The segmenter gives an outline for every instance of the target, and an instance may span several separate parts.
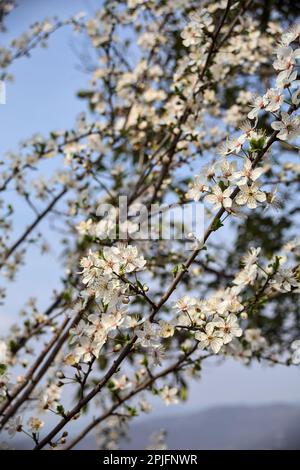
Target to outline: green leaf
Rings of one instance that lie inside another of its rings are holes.
[[[220,219],[218,219],[214,221],[211,228],[212,231],[216,231],[220,228],[223,227],[223,224]]]
[[[188,391],[187,387],[183,386],[182,386],[179,393],[180,398],[182,401],[186,401],[188,397]]]
[[[136,408],[129,406],[126,407],[128,412],[129,412],[129,415],[133,417],[138,416],[138,412]]]
[[[175,278],[178,272],[179,267],[177,264],[172,270],[173,277]]]
[[[63,405],[60,404],[59,406],[58,404],[56,409],[59,414],[63,416],[64,416],[65,412]]]
[[[6,365],[1,363],[0,366],[0,375],[4,375],[7,369],[7,366]]]
[[[226,190],[227,189],[227,185],[222,181],[221,180],[218,184],[222,191]]]
[[[265,136],[262,136],[257,139],[253,138],[249,140],[250,146],[250,152],[256,152],[262,150],[264,150],[263,149],[265,145]]]

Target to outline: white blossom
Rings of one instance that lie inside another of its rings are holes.
[[[21,416],[17,416],[10,419],[7,424],[6,429],[8,433],[11,438],[14,437],[17,432],[21,432],[22,430],[22,418]]]
[[[299,287],[299,282],[296,280],[295,273],[290,269],[279,268],[279,269],[272,280],[271,279],[270,284],[277,290],[283,292],[289,292],[293,289],[291,288],[295,288]]]
[[[224,343],[223,340],[224,333],[216,328],[215,322],[211,322],[206,324],[205,331],[196,332],[195,337],[199,342],[199,347],[203,349],[210,348],[216,355],[220,350]]]
[[[137,341],[142,347],[147,348],[159,347],[159,339],[156,326],[148,321],[145,321],[142,326],[142,328],[139,328],[136,332],[138,339]]]
[[[223,191],[222,190],[218,185],[215,185],[212,189],[212,193],[207,195],[206,194],[205,200],[214,205],[214,209],[217,210],[224,206],[225,210],[230,208],[232,204],[231,193],[232,195],[232,188],[228,188]]]
[[[277,135],[278,138],[282,140],[293,139],[299,135],[300,131],[300,120],[298,116],[289,115],[288,113],[284,112],[282,112],[280,121],[274,121],[271,125],[274,130],[279,131]]]
[[[203,180],[201,176],[200,177],[199,175],[195,177],[195,179],[192,184],[191,187],[187,193],[187,198],[198,202],[202,194],[208,191],[208,187]]]
[[[171,405],[172,404],[177,404],[179,400],[178,399],[178,389],[174,387],[171,387],[165,386],[161,389],[160,394],[160,395],[163,400],[167,406]]]
[[[222,338],[223,344],[227,344],[232,341],[233,337],[240,337],[242,334],[242,330],[239,325],[238,322],[236,315],[232,314],[228,315],[224,320],[224,318],[218,317],[214,318],[213,322],[218,329],[222,332]]]
[[[250,344],[251,348],[253,351],[257,351],[265,348],[267,344],[267,343],[266,339],[262,336],[261,331],[259,328],[252,328],[244,330],[244,334],[246,341]]]
[[[30,417],[28,421],[28,424],[30,432],[34,433],[38,433],[43,427],[44,426],[44,422],[43,421],[36,417]]]
[[[263,202],[266,201],[266,194],[262,191],[260,191],[260,185],[257,183],[252,183],[251,186],[245,185],[241,185],[240,188],[240,192],[236,198],[235,202],[239,205],[247,205],[248,209],[253,209],[257,208],[258,204]]]
[[[247,158],[246,157],[243,168],[241,171],[236,171],[233,176],[237,180],[236,185],[241,186],[245,185],[250,181],[255,181],[264,173],[265,169],[262,167],[258,167],[254,169],[252,167],[252,161]]]

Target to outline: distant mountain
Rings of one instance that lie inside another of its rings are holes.
[[[149,436],[154,432],[164,428],[167,432],[166,441],[170,449],[190,450],[217,449],[300,449],[300,407],[285,405],[278,405],[274,406],[261,406],[257,407],[251,406],[222,406],[182,416],[152,419],[147,422],[132,424],[130,434],[130,441],[122,443],[122,449],[144,449],[149,443]]]
[[[130,427],[129,438],[121,442],[120,449],[129,450],[145,449],[150,442],[149,438],[151,434],[163,428],[167,431],[166,441],[169,449],[183,450],[187,449],[192,450],[231,449],[240,450],[269,449],[278,450],[295,449],[300,450],[300,407],[289,405],[274,405],[264,406],[222,406],[178,416],[156,418],[145,421],[134,421]],[[76,448],[81,449],[95,449],[95,440],[91,434]],[[28,441],[21,440],[13,445],[15,449],[32,448]]]

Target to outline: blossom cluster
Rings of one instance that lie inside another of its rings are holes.
[[[81,12],[68,19],[63,21],[58,21],[56,18],[52,19],[47,18],[41,22],[37,22],[31,25],[29,31],[14,39],[10,43],[8,48],[0,47],[0,67],[5,70],[10,66],[13,61],[20,57],[28,55],[31,50],[40,44],[41,46],[46,47],[46,43],[49,36],[58,29],[66,25],[73,25],[74,30],[77,31],[81,29],[81,21],[85,14]],[[14,6],[13,2],[7,2],[4,6],[4,13],[7,13],[12,10]],[[7,79],[12,79],[11,74],[4,73],[3,76]]]
[[[293,140],[300,132],[300,117],[295,114],[300,101],[298,97],[300,88],[293,90],[297,77],[297,60],[300,56],[300,49],[293,49],[290,44],[299,39],[300,32],[299,25],[282,35],[281,45],[277,50],[277,58],[272,65],[278,73],[275,87],[268,89],[264,96],[255,98],[253,108],[248,114],[248,118],[253,122],[247,121],[241,127],[243,132],[236,138],[227,139],[220,147],[219,151],[221,158],[197,175],[187,194],[187,198],[197,201],[204,196],[206,201],[212,204],[214,209],[224,208],[228,212],[234,213],[238,211],[240,206],[245,206],[250,209],[254,209],[272,199],[272,195],[261,189],[260,177],[269,170],[269,164],[260,164],[259,156],[269,142],[264,130],[258,127],[258,115],[263,109],[276,117],[276,121],[271,122],[271,126],[276,132],[276,138],[282,140]],[[232,196],[236,187],[239,189],[236,197]],[[239,168],[239,161],[243,163]],[[286,102],[289,106],[286,111]]]
[[[259,285],[260,295],[271,295],[277,292],[285,293],[300,292],[300,282],[295,271],[287,266],[285,257],[279,257],[263,266],[259,258],[261,249],[252,247],[243,258],[243,267],[232,280],[233,286],[218,290],[214,295],[204,300],[200,300],[194,297],[184,296],[175,303],[174,307],[179,314],[174,323],[177,328],[186,328],[193,332],[195,338],[199,343],[199,348],[211,350],[214,354],[224,351],[224,347],[233,341],[233,354],[243,350],[236,340],[244,334],[240,323],[244,321],[244,330],[245,341],[250,344],[243,351],[243,357],[251,356],[251,352],[268,346],[267,342],[261,335],[259,329],[252,329],[246,326],[247,321],[251,308],[252,300],[245,295],[251,286]],[[293,349],[297,349],[297,344],[295,343]]]
[[[82,360],[84,362],[90,362],[93,357],[97,358],[102,348],[107,341],[110,334],[119,329],[126,319],[128,310],[125,306],[129,301],[128,292],[130,284],[125,276],[142,271],[145,267],[146,262],[143,257],[138,252],[136,247],[119,243],[115,246],[104,248],[101,254],[90,251],[87,257],[81,259],[82,273],[82,281],[86,288],[82,294],[85,298],[85,304],[91,298],[95,299],[98,307],[97,313],[89,314],[86,319],[81,319],[77,325],[70,330],[71,337],[71,344],[75,344],[75,348],[65,359],[66,364],[72,364],[77,363]]]

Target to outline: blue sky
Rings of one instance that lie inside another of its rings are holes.
[[[1,131],[0,148],[2,159],[7,150],[17,150],[18,142],[37,132],[46,133],[52,130],[72,127],[76,114],[83,110],[84,104],[76,98],[76,91],[84,87],[89,77],[77,69],[78,60],[74,52],[74,44],[80,44],[80,36],[74,36],[69,27],[59,31],[50,39],[48,49],[37,48],[33,51],[31,59],[22,58],[12,66],[11,71],[15,76],[15,82],[7,85],[7,105],[0,105],[0,127]],[[247,368],[237,362],[228,361],[219,366],[210,365],[204,366],[201,382],[192,385],[187,406],[192,409],[224,404],[250,403],[274,403],[279,402],[300,403],[300,374],[298,368],[270,367],[255,365]],[[47,305],[52,289],[57,286],[57,269],[61,269],[58,260],[58,253],[54,245],[54,250],[45,257],[40,257],[38,251],[32,247],[27,258],[31,262],[18,274],[17,283],[8,288],[9,297],[6,305],[0,309],[1,333],[17,318],[16,314],[28,296],[28,292],[34,292],[42,299],[41,308]],[[7,20],[9,32],[3,36],[2,44],[24,31],[34,21],[55,15],[66,18],[80,10],[95,11],[96,0],[53,0],[49,1],[31,0],[18,0],[19,6]],[[17,216],[16,231],[20,230],[30,222],[32,214],[17,200]],[[184,412],[185,404],[167,409],[169,413]],[[46,223],[44,230],[48,231]]]

